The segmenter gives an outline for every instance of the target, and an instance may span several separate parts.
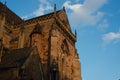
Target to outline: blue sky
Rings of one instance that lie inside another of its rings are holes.
[[[73,33],[74,32],[76,28],[77,32],[77,40],[76,44],[77,50],[79,54],[81,63],[82,75],[83,80],[116,80],[120,79],[120,0],[6,0],[7,1],[7,6],[13,11],[20,16],[25,19],[29,19],[30,18],[48,13],[53,11],[53,7],[55,3],[56,4],[58,10],[65,6],[66,10]],[[4,0],[0,0],[3,2],[6,1]]]

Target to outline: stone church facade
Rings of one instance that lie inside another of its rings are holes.
[[[82,80],[81,75],[81,67],[77,51],[75,47],[76,37],[71,31],[70,25],[66,14],[65,8],[56,11],[56,6],[54,6],[54,11],[51,13],[36,17],[28,20],[24,20],[22,19],[8,8],[6,5],[0,2],[0,80]]]

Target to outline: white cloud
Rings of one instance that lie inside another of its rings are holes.
[[[25,16],[20,17],[23,19],[23,20],[28,18],[30,16],[27,15]]]
[[[29,14],[21,17],[24,21],[25,20],[29,18],[33,17],[33,14]]]
[[[102,37],[103,42],[104,40],[104,44],[107,44],[113,41],[115,42],[119,40],[120,40],[120,32],[115,32],[117,33],[113,32],[108,32],[110,33],[104,34]]]
[[[39,16],[44,14],[46,10],[47,11],[52,9],[52,8],[50,4],[47,0],[39,0],[40,4],[39,3],[39,8],[35,11],[32,13],[36,16]]]
[[[109,24],[107,20],[105,19],[99,24],[98,25],[98,29],[103,31],[110,26],[109,25]]]
[[[84,25],[90,25],[88,26],[93,25],[94,25],[100,20],[101,20],[104,15],[104,13],[99,11],[98,10],[108,1],[106,0],[86,0],[82,3],[84,4],[75,3],[77,4],[72,4],[72,2],[71,1],[67,1],[62,5],[66,7],[66,9],[71,10],[71,12],[69,14],[69,18],[71,22],[69,22],[73,24]]]
[[[47,0],[39,0],[39,5],[37,10],[33,11],[33,13],[28,14],[24,16],[22,16],[22,19],[26,19],[25,20],[30,18],[42,15],[46,12],[44,11],[48,11],[53,9],[49,1]]]

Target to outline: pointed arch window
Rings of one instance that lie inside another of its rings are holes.
[[[64,38],[62,45],[61,43],[61,48],[63,52],[64,53],[68,55],[69,55],[69,50],[68,45],[66,40]]]

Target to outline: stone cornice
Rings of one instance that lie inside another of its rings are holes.
[[[24,27],[30,24],[38,23],[38,22],[42,21],[46,21],[51,18],[53,18],[53,14],[51,12],[50,14],[41,16],[27,20],[19,24],[13,26],[16,26],[14,27],[14,31],[18,30],[22,27],[24,26]]]
[[[66,27],[59,19],[56,15],[55,17],[57,24],[58,24],[62,27],[60,27],[69,38],[74,42],[76,42],[76,36],[72,34],[72,32],[67,28]]]
[[[34,18],[27,20],[23,22],[16,26],[19,26],[17,27],[25,26],[29,24],[36,23],[40,21],[43,21],[49,19],[53,17],[53,14],[47,14],[49,15],[45,15]]]

